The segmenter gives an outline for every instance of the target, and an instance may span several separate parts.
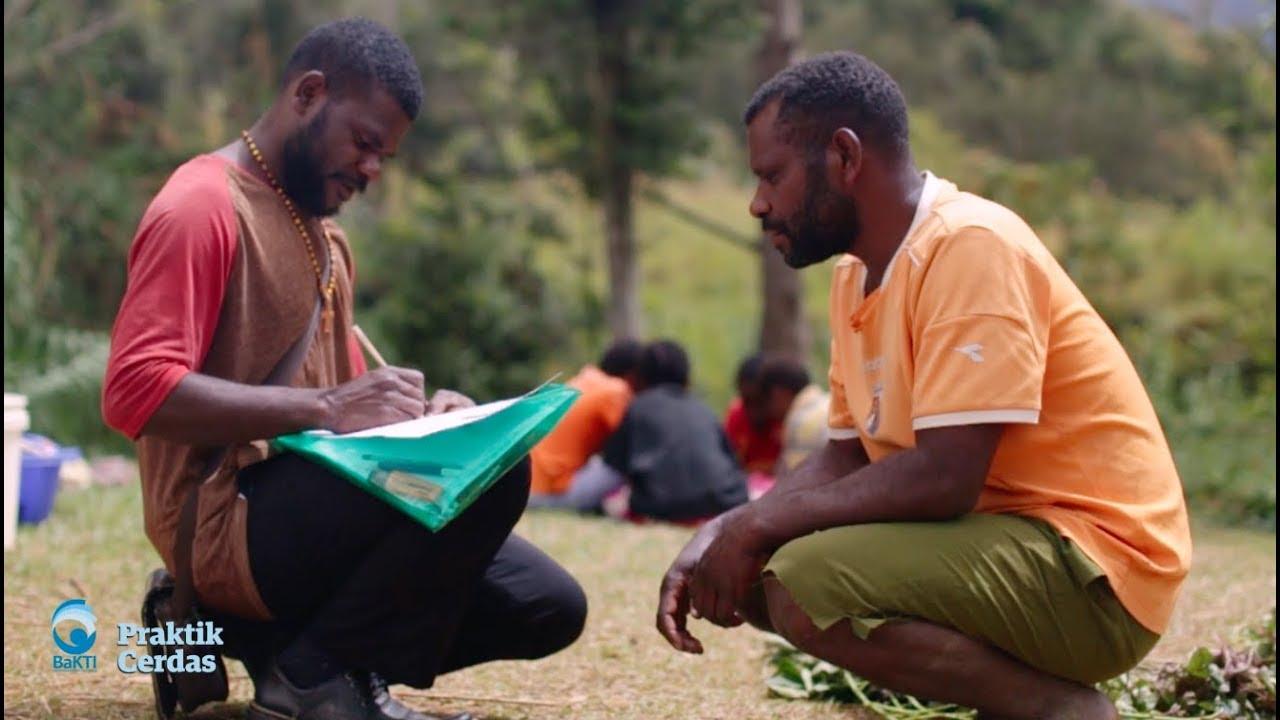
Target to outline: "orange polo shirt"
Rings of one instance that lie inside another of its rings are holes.
[[[859,437],[872,462],[915,445],[916,430],[979,423],[1007,424],[975,511],[1042,518],[1075,543],[1102,568],[1120,601],[1139,623],[1159,634],[1165,630],[1191,559],[1191,540],[1180,480],[1154,408],[1133,365],[1118,340],[1029,226],[1012,211],[928,175],[916,217],[876,291],[864,293],[866,266],[854,256],[845,256],[836,265],[829,303],[832,338],[830,436],[835,439]]]
[[[633,393],[625,380],[607,374],[594,366],[588,365],[566,383],[582,393],[552,432],[531,450],[531,492],[535,494],[562,494],[569,489],[574,473],[585,465],[592,455],[599,451],[606,440],[620,425]]]

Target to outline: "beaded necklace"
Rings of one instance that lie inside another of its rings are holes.
[[[241,135],[251,155],[263,172],[272,188],[283,202],[291,217],[293,223],[303,241],[315,275],[318,289],[322,299],[322,330],[327,333],[332,331],[334,313],[333,306],[333,298],[336,287],[336,275],[333,271],[332,262],[334,254],[333,241],[328,228],[321,224],[322,232],[327,255],[326,260],[330,270],[327,285],[324,281],[323,273],[309,233],[293,203],[269,168],[258,147],[247,130],[242,130]]]

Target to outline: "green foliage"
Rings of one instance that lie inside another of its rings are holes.
[[[734,0],[585,2],[578,0],[542,0],[522,3],[455,3],[454,20],[463,32],[499,37],[509,42],[519,56],[518,73],[526,87],[523,120],[537,167],[563,169],[578,177],[586,193],[593,198],[615,167],[657,176],[671,174],[688,154],[704,150],[706,139],[702,113],[692,92],[696,74],[689,70],[730,40],[745,38],[754,14],[748,5]]]
[[[827,1],[812,5],[807,44],[814,49],[853,48],[875,59],[896,77],[912,105],[928,107],[962,136],[1019,161],[1042,163],[1086,158],[1110,187],[1125,195],[1142,194],[1189,202],[1207,193],[1222,195],[1231,191],[1241,169],[1239,155],[1275,131],[1274,53],[1260,52],[1261,25],[1250,31],[1201,36],[1160,14],[1134,10],[1128,3],[1094,0],[1066,3],[1030,3],[1013,0],[882,0],[877,2],[849,3]]]
[[[5,360],[4,379],[6,391],[19,391],[28,396],[32,431],[92,444],[121,448],[124,442],[108,437],[98,419],[97,401],[108,348],[105,332],[78,329],[59,322],[50,322],[40,317],[40,295],[33,287],[33,238],[12,183],[6,178],[3,235],[5,300],[3,330]]]
[[[364,243],[358,305],[370,308],[373,338],[386,338],[384,353],[390,363],[423,368],[430,388],[453,387],[482,400],[523,392],[543,381],[552,354],[570,341],[570,327],[586,320],[575,314],[566,301],[536,270],[531,260],[535,243],[551,240],[538,234],[543,218],[498,194],[479,193],[455,182],[424,189],[416,205],[404,216],[382,221],[372,241]],[[510,237],[530,238],[533,242],[511,243]]]
[[[794,700],[818,700],[845,703],[863,707],[891,720],[908,720],[945,719],[966,720],[976,717],[976,713],[956,705],[935,703],[924,703],[912,696],[879,688],[845,670],[797,650],[783,639],[775,636],[769,640],[772,651],[766,671],[766,684],[770,692],[777,696]]]
[[[1158,720],[1164,718],[1274,718],[1277,710],[1276,677],[1276,614],[1274,608],[1260,625],[1244,629],[1238,647],[1224,647],[1216,651],[1201,647],[1192,653],[1185,664],[1167,663],[1151,670],[1134,671],[1099,686],[1116,704],[1122,718],[1129,720]],[[834,665],[798,651],[779,637],[770,637],[765,683],[772,694],[791,699],[832,701],[865,707],[890,720],[934,718],[974,718],[976,713],[958,706],[922,702],[909,695],[884,690]]]
[[[1168,663],[1152,671],[1130,673],[1105,683],[1102,688],[1117,704],[1123,717],[1139,720],[1150,718],[1234,718],[1257,719],[1276,717],[1277,705],[1276,672],[1276,612],[1274,607],[1263,622],[1244,631],[1238,647],[1223,647],[1216,651],[1203,647],[1196,649],[1184,664]]]

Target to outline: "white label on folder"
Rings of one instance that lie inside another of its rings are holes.
[[[420,477],[399,471],[392,471],[386,475],[384,488],[388,491],[399,496],[435,503],[443,493],[440,485]]]

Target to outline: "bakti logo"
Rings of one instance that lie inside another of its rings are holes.
[[[97,669],[96,656],[87,654],[96,641],[96,617],[91,608],[83,598],[65,600],[54,611],[51,621],[51,631],[55,646],[65,654],[54,653],[52,663],[54,671],[93,671]],[[60,626],[66,634],[59,631]]]

